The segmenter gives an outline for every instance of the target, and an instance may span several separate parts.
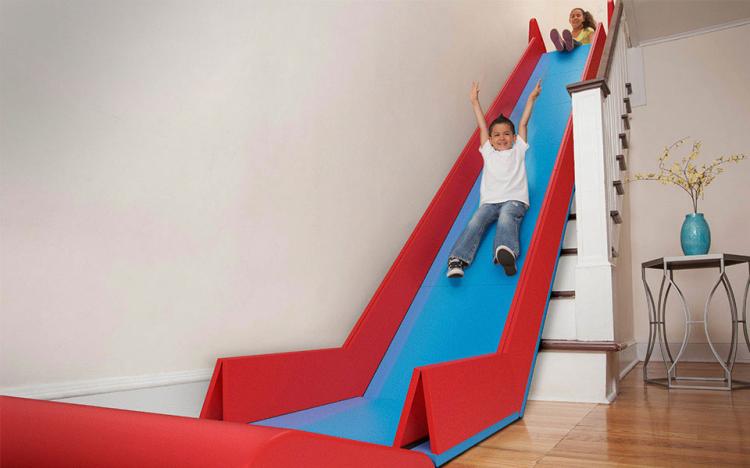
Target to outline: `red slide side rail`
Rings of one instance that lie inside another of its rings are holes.
[[[156,468],[170,467],[193,468],[217,467],[228,468],[296,468],[300,467],[319,468],[381,467],[430,468],[434,465],[426,455],[416,452],[292,430],[250,426],[246,424],[222,422],[10,397],[0,397],[0,463],[3,467]]]
[[[341,369],[356,369],[356,363],[350,360],[353,355],[342,348],[218,359],[201,413],[200,418],[240,422],[255,421],[356,396],[362,392],[358,381]]]
[[[544,314],[550,292],[557,258],[574,186],[574,165],[572,119],[569,118],[541,209],[538,223],[531,240],[526,261],[520,277],[497,353],[428,366],[415,369],[394,445],[402,447],[428,436],[432,453],[440,454],[515,413],[522,411],[537,348]],[[596,75],[607,36],[601,23],[592,41],[592,47],[581,78],[590,79]]]
[[[574,185],[574,173],[572,119],[569,119],[555,166],[547,190],[547,195],[541,209],[539,221],[528,250],[529,256],[524,267],[508,317],[498,351],[504,355],[513,356],[514,364],[519,368],[519,377],[523,380],[514,384],[522,384],[522,394],[517,396],[523,397],[536,351],[543,317],[550,292],[557,258]]]
[[[479,151],[479,132],[475,131],[368,305],[341,348],[266,355],[218,359],[202,410],[201,418],[243,422],[250,422],[358,396],[364,393],[431,265],[482,168],[482,161]],[[487,113],[488,121],[501,114],[510,115],[545,48],[541,39],[533,38],[521,58]]]
[[[544,46],[544,42],[543,37],[539,28],[537,20],[534,18],[529,19],[529,27],[528,42],[531,43],[533,39],[537,39],[538,43],[541,44],[544,49],[544,52],[546,52],[546,46]]]
[[[497,353],[458,361],[430,366],[420,369],[425,393],[425,405],[429,431],[430,447],[433,453],[440,454],[519,410],[522,401],[523,387],[519,385],[522,368],[517,361]]]
[[[590,53],[586,63],[583,75],[581,79],[582,81],[596,78],[601,61],[606,42],[607,35],[604,27],[602,23],[599,23],[592,40]]]

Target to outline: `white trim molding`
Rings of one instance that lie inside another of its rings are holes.
[[[719,24],[692,30],[667,36],[657,38],[643,41],[639,43],[639,47],[646,47],[697,36],[710,33],[743,26],[750,24],[750,17]]]
[[[175,385],[210,380],[212,373],[212,369],[195,369],[197,370],[181,371],[133,376],[115,377],[26,386],[20,387],[10,387],[0,388],[0,395],[49,400],[53,400],[66,398],[140,389]]]
[[[619,381],[626,377],[629,372],[641,361],[638,356],[638,350],[635,342],[633,341],[626,344],[628,346],[619,353],[618,352],[619,362]]]

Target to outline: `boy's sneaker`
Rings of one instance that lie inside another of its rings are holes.
[[[496,250],[495,255],[495,264],[501,264],[504,268],[506,275],[510,276],[515,275],[517,271],[516,266],[516,261],[515,256],[511,249],[501,244]]]
[[[449,259],[447,275],[448,278],[459,278],[464,276],[464,262],[459,259],[453,258]]]
[[[565,50],[565,45],[562,40],[559,31],[556,29],[552,29],[550,33],[550,37],[557,51],[561,51]]]
[[[562,36],[564,44],[565,49],[568,51],[572,51],[574,47],[574,43],[572,35],[572,33],[568,30],[567,29],[563,31]]]

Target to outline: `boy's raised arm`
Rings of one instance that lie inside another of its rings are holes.
[[[487,127],[487,123],[479,100],[479,86],[477,82],[473,82],[470,94],[470,99],[480,132],[480,148],[489,139],[489,135]]]
[[[528,122],[530,118],[535,101],[539,95],[541,91],[541,80],[539,80],[529,96],[526,103],[521,119],[519,123],[518,134],[523,140],[528,143],[527,136],[527,130]]]

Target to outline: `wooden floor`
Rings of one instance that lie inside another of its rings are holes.
[[[750,466],[750,389],[728,391],[684,390],[668,390],[662,386],[643,385],[642,369],[640,364],[622,380],[618,399],[611,405],[530,401],[523,419],[502,430],[446,465],[451,468],[522,466],[589,467],[628,466],[715,466]],[[717,369],[718,365],[686,363],[682,369],[685,374]],[[750,364],[737,364],[734,378],[750,380]],[[648,370],[658,371],[662,363],[651,363]]]

